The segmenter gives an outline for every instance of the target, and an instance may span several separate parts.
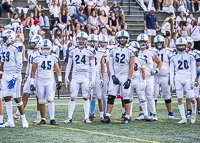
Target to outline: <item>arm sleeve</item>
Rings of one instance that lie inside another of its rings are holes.
[[[192,82],[194,82],[196,77],[196,61],[193,56],[191,59],[191,74]]]
[[[22,52],[20,52],[16,50],[15,54],[16,58],[17,68],[13,76],[14,78],[18,78],[19,74],[21,74],[22,64]]]
[[[68,78],[70,71],[72,63],[72,58],[70,58],[69,57],[68,62],[65,73],[65,80],[68,79]]]
[[[29,61],[26,68],[25,78],[26,77],[30,76],[29,75]]]
[[[92,78],[92,82],[96,81],[95,80],[96,73],[95,64],[95,59],[91,60],[90,61],[91,68]]]
[[[109,59],[109,70],[111,74],[111,76],[114,75],[114,69],[113,65],[114,63],[114,59],[115,58],[111,57]]]
[[[174,63],[172,59],[171,58],[170,65],[170,85],[172,85],[174,80]]]

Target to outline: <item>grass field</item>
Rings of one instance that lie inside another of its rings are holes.
[[[177,103],[177,99],[173,97],[173,110],[175,118],[174,120],[169,120],[168,117],[167,111],[162,98],[161,97],[158,101],[157,113],[159,120],[153,122],[137,121],[133,120],[128,124],[121,124],[121,104],[119,99],[116,99],[114,107],[112,114],[113,115],[112,120],[110,124],[104,124],[99,121],[99,114],[100,113],[96,112],[97,117],[91,124],[85,124],[80,121],[84,118],[83,107],[83,99],[77,99],[75,111],[73,117],[73,122],[70,124],[63,124],[62,122],[66,119],[69,99],[55,99],[56,107],[56,111],[55,118],[59,125],[57,126],[53,126],[49,124],[49,113],[46,114],[47,120],[47,124],[40,126],[32,123],[32,122],[36,116],[36,100],[29,100],[27,107],[25,109],[28,122],[29,120],[30,127],[27,129],[23,129],[21,125],[21,121],[15,121],[16,128],[0,128],[0,142],[181,142],[179,143],[188,142],[200,142],[200,129],[199,131],[200,123],[200,117],[197,117],[197,120],[195,124],[191,124],[188,119],[188,124],[182,125],[175,124],[180,120],[180,116],[178,110]],[[133,107],[133,118],[138,117],[138,103],[135,103],[138,101],[135,97]],[[16,109],[16,105],[13,110],[15,113]],[[6,121],[6,116],[4,116],[4,120]],[[96,111],[98,110],[96,105]],[[48,112],[48,106],[47,109]]]

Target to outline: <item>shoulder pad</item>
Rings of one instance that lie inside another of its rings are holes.
[[[32,58],[34,59],[33,60],[40,57],[41,56],[36,56]]]
[[[188,53],[188,55],[190,55],[195,58],[195,54],[193,53]]]
[[[143,56],[138,56],[139,59],[146,61],[146,58]]]
[[[58,60],[59,61],[60,60],[58,56],[59,55],[57,55],[53,53],[52,52],[52,56]]]
[[[13,45],[15,44],[11,45],[16,48],[19,52],[22,52],[23,48],[22,45]]]

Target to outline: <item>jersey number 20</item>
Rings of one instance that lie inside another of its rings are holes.
[[[188,61],[187,60],[181,61],[179,59],[178,64],[179,64],[178,69],[180,70],[184,69],[188,69],[189,68]]]

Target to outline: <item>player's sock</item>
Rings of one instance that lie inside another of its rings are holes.
[[[168,115],[173,116],[174,116],[173,113],[174,112],[169,112]]]
[[[18,108],[15,114],[20,115],[19,109]]]
[[[96,103],[96,100],[91,100],[90,103],[90,114],[94,114],[95,107]]]
[[[125,111],[125,108],[123,106],[122,108],[122,112],[124,115]]]
[[[41,118],[41,120],[45,120],[46,122],[46,118]]]
[[[75,107],[75,101],[71,101],[70,99],[68,107],[68,118],[72,119],[72,117]]]
[[[195,12],[194,7],[192,7],[192,11]]]
[[[106,114],[106,101],[107,100],[103,101],[103,106],[104,114]]]
[[[12,111],[12,101],[5,102],[6,104],[6,110],[8,118],[8,121],[13,122]]]
[[[0,123],[3,123],[3,115],[0,115]]]
[[[40,120],[41,116],[40,111],[37,111],[37,118],[39,118]]]
[[[194,115],[196,115],[196,108],[197,102],[193,103],[191,101],[192,113]]]
[[[55,103],[53,102],[49,103],[48,104],[48,108],[49,112],[50,120],[53,120],[54,119],[55,109]]]
[[[133,103],[131,101],[130,106],[130,111],[129,116],[132,117],[132,115]]]
[[[190,114],[191,116],[192,110],[191,109],[187,109],[187,114]]]
[[[186,118],[185,113],[184,104],[178,104],[179,111],[182,119],[185,119]]]
[[[130,119],[130,116],[129,115],[125,115],[125,119],[126,118]]]
[[[21,115],[21,118],[22,122],[26,120],[25,114]]]
[[[143,112],[144,116],[148,116],[147,107],[147,103],[145,102],[140,104],[143,111],[142,114]]]
[[[140,111],[140,114],[143,114],[143,111]]]
[[[89,114],[90,106],[89,100],[84,100],[84,106],[83,104],[84,110],[84,115],[85,115],[84,119],[89,118]]]
[[[150,111],[152,114],[156,114],[155,105],[155,101],[153,100],[148,100],[148,103]]]
[[[104,118],[103,117],[104,112],[100,112],[100,118]]]
[[[106,116],[110,118],[110,114],[108,113],[106,113]]]

